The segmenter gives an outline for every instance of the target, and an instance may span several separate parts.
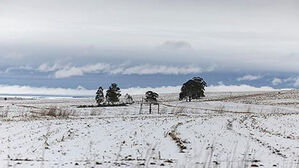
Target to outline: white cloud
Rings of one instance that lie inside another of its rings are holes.
[[[294,83],[293,85],[294,87],[298,87],[299,85],[299,78],[297,78]]]
[[[66,78],[74,76],[81,76],[85,74],[86,73],[106,72],[109,72],[110,70],[111,69],[109,64],[97,63],[98,64],[93,64],[79,67],[73,66],[67,66],[63,68],[56,71],[54,75],[55,78]]]
[[[167,41],[163,43],[160,47],[161,49],[172,50],[179,50],[186,49],[190,49],[192,48],[190,43],[185,41]]]
[[[245,76],[237,78],[238,81],[251,81],[260,79],[262,77],[259,75],[245,75]]]
[[[40,65],[37,69],[38,71],[43,72],[52,72],[62,68],[67,65],[64,65],[56,63],[52,65],[51,65],[44,63]]]
[[[131,67],[125,68],[122,74],[141,74],[139,75],[148,74],[189,74],[200,73],[203,71],[202,68],[201,68],[197,66],[174,66],[156,65],[148,65],[148,64],[146,65],[135,66]]]
[[[90,90],[86,89],[81,86],[77,86],[79,87],[75,89],[69,88],[55,88],[39,87],[35,87],[15,85],[0,85],[0,94],[7,94],[30,95],[47,95],[56,96],[60,95],[63,96],[94,96],[96,91],[97,90]],[[276,90],[272,88],[267,86],[259,87],[255,87],[247,85],[217,85],[215,86],[210,86],[206,88],[207,93],[208,92],[232,92],[255,91],[273,91]],[[138,87],[129,88],[125,89],[121,89],[121,93],[123,94],[128,93],[133,95],[144,94],[146,91],[151,90],[156,92],[160,94],[161,93],[179,93],[180,91],[181,86],[164,86],[160,87],[154,87],[156,88],[148,87],[144,88]]]
[[[74,76],[80,76],[84,75],[84,73],[80,68],[74,67],[69,67],[67,68],[66,68],[56,71],[54,76],[56,77],[54,78],[66,78]]]
[[[82,71],[87,73],[90,72],[101,72],[105,71],[103,72],[110,70],[111,68],[109,64],[101,63],[96,63],[98,64],[93,64],[84,66],[80,68]]]
[[[179,93],[180,91],[181,86],[163,86],[161,87],[147,87],[143,88],[139,87],[134,87],[125,89],[121,89],[122,91],[122,93],[128,93],[133,95],[137,95],[146,94],[144,93],[150,90],[159,93],[157,94],[166,93]]]
[[[199,1],[189,0],[185,1],[169,0],[152,3],[148,1],[133,1],[125,2],[120,0],[105,2],[98,0],[85,1],[81,0],[46,0],[42,1],[30,0],[23,1],[18,0],[0,1],[0,34],[2,47],[0,51],[1,62],[10,65],[11,61],[16,64],[47,61],[52,61],[66,56],[76,64],[83,59],[92,57],[90,64],[96,59],[101,62],[105,58],[109,60],[118,60],[121,56],[124,60],[158,62],[163,57],[165,63],[172,63],[183,62],[187,63],[200,62],[211,62],[221,65],[228,70],[235,68],[246,70],[271,70],[298,71],[298,56],[299,50],[297,46],[299,39],[297,16],[299,12],[296,8],[298,1],[293,4],[285,1],[256,0],[248,1],[229,0]],[[193,55],[189,55],[184,51],[184,55],[171,53],[162,53],[155,49],[162,44],[167,48],[176,49],[190,48],[192,43]],[[146,60],[139,57],[146,54]]]
[[[248,85],[218,85],[214,86],[212,85],[208,87],[207,86],[206,91],[211,92],[236,92],[253,91],[273,91],[276,89],[272,89],[274,88],[268,86],[256,87]]]
[[[295,87],[298,87],[299,85],[299,77],[292,76],[284,79],[276,78],[275,77],[272,81],[272,83],[274,86],[279,84],[286,83],[291,84]]]
[[[274,78],[272,81],[272,85],[274,85],[274,86],[282,83],[283,81],[279,78]]]
[[[8,68],[3,72],[8,73],[12,71],[19,70],[29,70],[27,71],[32,70],[33,70],[35,69],[30,66],[26,65],[26,66],[11,67]]]
[[[141,75],[158,74],[178,75],[179,74],[194,74],[204,72],[209,72],[214,70],[216,66],[211,66],[204,68],[198,66],[192,65],[178,66],[156,65],[152,65],[148,64],[131,66],[124,64],[117,65],[113,65],[105,63],[95,63],[97,64],[92,64],[81,66],[74,66],[67,64],[64,66],[60,64],[49,65],[47,64],[42,64],[35,70],[42,72],[53,72],[53,78],[68,78],[74,76],[82,76],[87,73],[102,73],[119,74],[128,75],[137,74]]]
[[[236,92],[255,91],[276,91],[273,88],[268,86],[256,87],[248,85],[228,85],[221,84],[217,85],[212,85],[205,88],[206,92]],[[158,93],[179,93],[181,88],[181,86],[162,86],[164,87],[159,87],[153,88],[149,87],[145,88],[136,87],[134,88],[122,89],[122,92],[132,94],[143,94],[147,91],[150,90],[154,91]]]
[[[0,94],[15,94],[22,95],[20,94],[29,95],[51,95],[56,96],[60,95],[71,96],[89,96],[94,94],[96,92],[92,90],[88,90],[81,87],[76,89],[66,88],[56,88],[38,87],[23,86],[17,85],[0,85]]]
[[[282,82],[293,82],[297,80],[297,77],[290,77],[282,80],[284,81]]]

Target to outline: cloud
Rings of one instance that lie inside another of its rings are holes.
[[[299,78],[297,78],[294,83],[293,85],[294,87],[298,87],[299,85]]]
[[[275,85],[273,86],[281,84],[286,83],[293,85],[294,87],[298,87],[299,85],[299,77],[291,76],[292,77],[284,78],[285,79],[277,78],[278,77],[273,78],[272,83],[272,85]]]
[[[199,66],[191,65],[180,66],[162,65],[153,65],[149,64],[137,65],[130,66],[125,64],[115,65],[104,63],[95,63],[97,64],[92,64],[81,66],[73,66],[69,64],[63,66],[58,64],[50,65],[46,64],[42,64],[35,70],[42,72],[53,72],[53,78],[68,78],[74,76],[82,76],[88,73],[101,73],[116,74],[129,75],[136,74],[141,75],[164,74],[169,75],[190,74],[194,74],[204,72],[209,72],[214,70],[216,66],[210,66],[203,68]]]
[[[172,50],[176,49],[174,50],[190,49],[192,48],[190,43],[185,41],[167,41],[163,43],[160,47],[162,49]]]
[[[238,81],[251,81],[260,79],[262,77],[260,75],[254,76],[256,75],[245,75],[245,76],[237,78]]]
[[[274,91],[277,89],[272,89],[274,88],[268,86],[256,87],[248,85],[228,85],[221,84],[217,85],[212,85],[205,88],[206,92],[236,92],[255,91]],[[143,94],[147,91],[150,90],[154,91],[158,93],[179,93],[181,88],[181,86],[161,86],[163,87],[158,87],[154,88],[150,87],[144,88],[137,87],[125,89],[122,89],[122,92],[132,94]]]
[[[134,95],[142,95],[146,93],[146,92],[150,90],[159,93],[157,94],[166,93],[179,93],[180,91],[181,86],[163,86],[161,87],[143,87],[145,88],[138,87],[134,87],[125,89],[121,89],[122,91],[122,93],[126,93]]]
[[[4,72],[7,73],[14,71],[25,70],[27,71],[34,70],[34,68],[28,65],[24,66],[12,67],[7,68]]]
[[[299,77],[292,76],[292,77],[287,78],[282,80],[283,83],[291,83],[294,87],[298,87],[299,85]]]
[[[292,77],[284,78],[285,79],[275,77],[275,79],[274,77],[272,81],[272,85],[275,85],[273,86],[281,84],[286,83],[289,85],[292,85],[294,87],[299,87],[299,77],[294,76],[290,76]]]
[[[75,67],[67,67],[69,68],[64,68],[55,72],[54,76],[56,76],[54,77],[58,79],[61,78],[66,78],[74,76],[82,76],[84,75],[84,71],[83,73],[82,69]]]
[[[81,87],[76,88],[78,89],[64,88],[57,88],[37,87],[23,86],[17,85],[0,85],[0,94],[8,94],[27,95],[48,95],[57,96],[61,95],[70,96],[89,96],[94,95],[95,92],[92,90],[88,90]]]
[[[37,69],[38,71],[43,72],[52,72],[60,69],[64,67],[65,66],[70,66],[68,65],[64,65],[56,63],[51,66],[45,63],[41,64]]]
[[[281,1],[259,0],[245,1],[229,0],[197,1],[191,0],[183,1],[173,0],[159,1],[159,3],[152,3],[148,1],[132,1],[124,3],[120,0],[106,2],[95,0],[86,1],[82,0],[71,1],[47,0],[40,2],[33,0],[20,1],[15,0],[0,1],[1,20],[0,25],[0,53],[1,63],[6,65],[39,62],[52,62],[62,57],[67,57],[76,65],[82,61],[93,63],[95,59],[99,61],[108,60],[129,60],[135,63],[164,61],[164,63],[174,63],[183,62],[187,63],[200,62],[211,62],[221,65],[227,70],[243,69],[244,71],[267,70],[299,71],[297,63],[299,50],[297,46],[299,39],[297,16],[299,11],[295,8],[299,2]],[[157,51],[157,46],[175,51],[173,53]],[[185,50],[191,48],[193,52],[187,54]],[[180,55],[178,51],[183,49],[184,53]],[[45,66],[40,68],[46,70]]]
[[[283,82],[293,82],[297,80],[297,77],[293,77],[295,76],[291,77],[288,78],[284,79],[283,78]]]
[[[274,85],[274,86],[282,83],[284,81],[282,79],[278,78],[274,78],[272,81],[272,85]]]
[[[93,64],[79,67],[73,66],[67,66],[63,68],[56,71],[54,75],[55,78],[66,78],[74,76],[82,76],[87,73],[107,72],[111,71],[109,70],[111,69],[109,64],[97,63],[98,64]]]
[[[145,64],[147,65],[142,65],[125,68],[122,74],[137,74],[141,75],[156,74],[176,74],[174,75],[183,74],[191,74],[200,73],[204,70],[203,69],[197,66],[173,66],[157,65],[153,65]]]
[[[214,85],[207,87],[206,91],[211,92],[236,92],[253,91],[275,91],[275,89],[272,89],[274,88],[268,86],[256,87],[248,85],[219,85],[213,86]]]
[[[96,90],[90,90],[86,89],[81,86],[79,86],[75,89],[69,88],[55,88],[39,87],[35,87],[15,85],[0,85],[0,94],[5,94],[28,95],[38,95],[61,96],[91,96],[91,97],[95,95]],[[207,93],[208,92],[233,92],[256,91],[272,91],[276,90],[272,88],[267,86],[259,87],[255,87],[248,85],[217,85],[213,86],[213,85],[206,88]],[[144,88],[138,87],[134,87],[125,89],[121,89],[121,93],[123,94],[128,93],[134,95],[138,95],[143,94],[147,91],[151,90],[156,92],[160,94],[163,93],[179,93],[180,91],[181,86],[163,86],[161,87],[148,87]]]

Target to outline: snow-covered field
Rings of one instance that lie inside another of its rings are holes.
[[[145,104],[141,110],[139,101],[142,96],[135,96],[136,103],[125,107],[77,108],[77,105],[87,105],[94,104],[94,99],[72,99],[68,98],[50,99],[16,99],[0,100],[0,167],[207,167],[285,167],[290,168],[299,166],[299,91],[220,93],[207,93],[206,98],[191,102],[177,101],[177,94],[161,94],[160,114],[157,113],[157,107],[153,107],[153,114],[148,114],[148,108]]]

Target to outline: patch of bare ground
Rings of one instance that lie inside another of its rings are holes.
[[[171,138],[176,144],[178,147],[180,151],[180,153],[185,153],[185,151],[184,150],[188,148],[183,144],[187,142],[183,140],[178,136],[177,129],[180,126],[184,124],[180,122],[179,123],[172,127],[171,131],[168,134]]]

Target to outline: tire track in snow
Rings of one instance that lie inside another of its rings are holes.
[[[257,143],[264,148],[268,149],[271,153],[275,155],[284,158],[282,159],[286,159],[287,157],[287,155],[282,153],[280,150],[274,147],[270,144],[264,141],[259,138],[253,136],[255,135],[250,128],[245,122],[248,118],[240,122],[239,123],[243,125],[249,132],[249,135],[246,135],[234,129],[233,125],[235,124],[232,124],[238,120],[238,118],[234,118],[231,123],[231,131],[232,131],[237,134],[237,135],[242,136],[246,138],[250,138],[253,141]]]

